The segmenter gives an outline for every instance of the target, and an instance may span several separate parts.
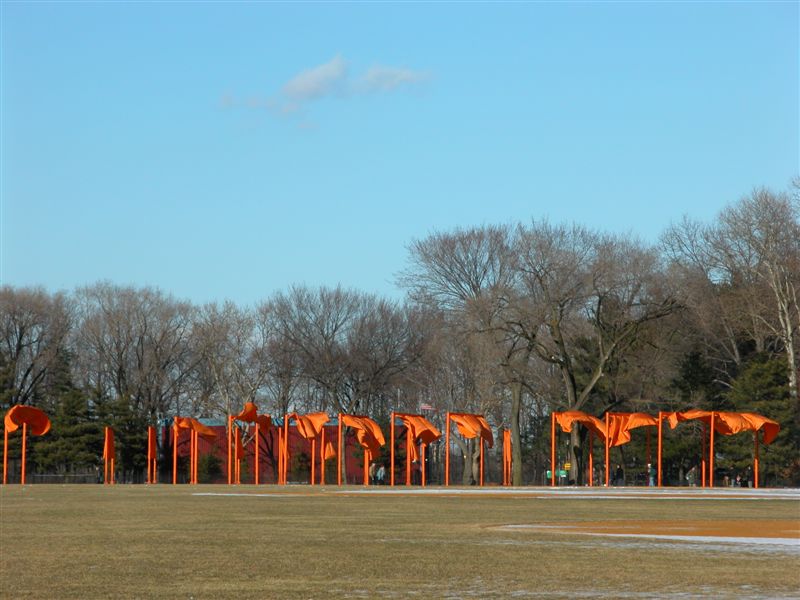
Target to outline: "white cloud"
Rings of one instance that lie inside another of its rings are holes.
[[[297,74],[282,87],[281,94],[287,98],[296,102],[302,102],[322,97],[333,92],[343,83],[347,76],[347,65],[342,56],[338,55],[326,63],[314,67]]]
[[[300,72],[287,81],[274,96],[265,101],[263,105],[276,114],[285,116],[292,115],[305,119],[304,110],[308,103],[334,95],[346,96],[361,95],[379,92],[390,92],[404,86],[409,86],[423,82],[430,78],[427,73],[406,68],[377,65],[370,68],[355,79],[348,75],[348,62],[338,54],[329,61]],[[257,108],[251,101],[250,107]]]
[[[356,86],[358,90],[365,92],[381,91],[382,92],[391,91],[404,85],[410,85],[420,83],[426,81],[429,77],[427,73],[416,71],[406,68],[401,68],[377,65],[370,68],[362,75],[358,81]]]

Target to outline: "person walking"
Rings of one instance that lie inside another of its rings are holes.
[[[371,462],[369,469],[369,480],[370,484],[375,485],[377,482],[377,476],[378,466],[376,462]]]
[[[656,474],[656,470],[654,466],[649,462],[647,466],[648,471],[649,487],[655,487]]]
[[[385,476],[386,472],[385,465],[381,464],[377,470],[376,479],[377,477],[377,484],[380,485],[384,485],[385,483]]]
[[[625,485],[624,471],[621,465],[617,464],[616,468],[615,477],[615,485],[621,487]]]

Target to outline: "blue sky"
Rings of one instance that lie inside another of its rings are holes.
[[[656,240],[665,227],[685,214],[705,220],[758,185],[784,190],[798,170],[798,3],[303,3],[1,3],[0,95],[2,283],[68,289],[104,278],[122,284],[153,285],[198,303],[228,298],[246,305],[294,284],[343,285],[400,298],[393,280],[407,259],[406,244],[435,230],[546,217]]]

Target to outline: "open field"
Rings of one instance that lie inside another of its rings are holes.
[[[451,489],[407,494],[403,489],[222,486],[13,486],[0,490],[0,595],[4,598],[502,598],[775,598],[800,596],[800,492],[773,493],[646,490]]]

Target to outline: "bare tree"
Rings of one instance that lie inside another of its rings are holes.
[[[193,308],[187,303],[177,301],[157,290],[150,288],[119,287],[106,283],[100,283],[77,291],[79,321],[75,331],[73,346],[76,350],[76,371],[84,389],[93,393],[94,397],[125,400],[132,410],[152,420],[180,411],[186,400],[190,375],[197,361],[191,350],[190,339]]]
[[[678,305],[662,274],[657,253],[637,243],[623,238],[599,234],[578,226],[553,226],[545,222],[534,222],[528,227],[520,227],[517,238],[517,252],[521,286],[520,297],[532,306],[526,313],[541,316],[526,322],[519,318],[517,324],[520,332],[540,359],[557,367],[562,377],[565,395],[563,409],[580,410],[585,405],[598,382],[606,374],[610,364],[631,348],[638,338],[644,326],[675,311]],[[582,473],[579,463],[580,438],[576,429],[571,435],[571,459],[574,480],[581,481]]]
[[[519,334],[518,328],[509,325],[508,320],[518,320],[523,304],[518,302],[516,313],[510,314],[508,309],[515,282],[512,229],[506,226],[485,226],[446,233],[438,233],[410,244],[409,267],[400,275],[399,283],[408,289],[412,299],[422,304],[433,305],[447,313],[446,323],[452,336],[461,340],[462,347],[483,348],[482,353],[490,366],[483,374],[491,378],[483,387],[493,389],[495,394],[483,394],[483,401],[507,397],[497,386],[501,386],[509,391],[513,457],[513,485],[522,484],[522,460],[520,426],[520,413],[530,365],[531,347]],[[463,448],[467,460],[478,460]],[[455,403],[452,408],[465,409],[462,403]]]
[[[70,326],[70,310],[66,297],[61,294],[50,295],[40,288],[23,288],[17,289],[4,285],[0,290],[0,386],[0,399],[4,405],[19,404],[34,404],[49,370],[54,365],[59,351],[64,349]]]
[[[267,352],[269,333],[263,326],[264,322],[258,319],[254,312],[238,307],[231,302],[226,302],[222,305],[208,303],[198,311],[193,324],[193,344],[198,356],[198,371],[210,374],[213,385],[208,391],[207,411],[229,415],[238,412],[246,401],[256,402],[258,393],[265,383],[268,369]]]
[[[673,261],[688,273],[694,273],[695,289],[702,286],[693,305],[702,322],[714,324],[718,333],[716,347],[727,348],[730,359],[738,365],[740,361],[738,339],[743,331],[755,343],[757,351],[782,350],[785,354],[789,376],[790,393],[796,403],[798,398],[796,337],[800,328],[800,309],[797,297],[797,288],[800,283],[800,229],[798,203],[786,194],[776,194],[764,189],[757,189],[749,196],[723,210],[714,224],[704,225],[686,220],[666,233],[663,241]],[[705,309],[709,298],[714,298],[714,304]],[[777,340],[780,348],[772,347]]]

